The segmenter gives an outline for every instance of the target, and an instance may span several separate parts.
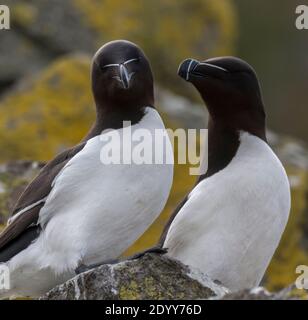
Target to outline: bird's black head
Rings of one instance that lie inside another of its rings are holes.
[[[178,73],[181,77],[190,82],[196,87],[206,104],[211,117],[214,121],[218,121],[228,127],[249,132],[265,140],[265,113],[259,83],[255,72],[249,64],[239,58],[231,57],[220,57],[211,59],[201,62],[191,59],[187,59],[180,65]]]
[[[153,78],[151,68],[148,59],[140,48],[133,43],[123,40],[116,40],[108,43],[101,47],[96,53],[93,59],[92,70],[92,88],[95,100],[98,108],[117,109],[121,108],[124,113],[126,109],[139,108],[146,106],[153,106],[154,102],[153,85]]]

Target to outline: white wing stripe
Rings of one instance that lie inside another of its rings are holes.
[[[41,203],[46,201],[47,197],[44,198],[24,208],[18,212],[8,220],[7,225],[11,224],[15,219],[25,212],[35,207]]]

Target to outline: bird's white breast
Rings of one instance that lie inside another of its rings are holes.
[[[290,208],[290,192],[288,180],[284,169],[279,160],[266,143],[260,139],[247,133],[242,133],[240,139],[240,146],[235,156],[227,167],[210,177],[202,181],[192,190],[187,201],[175,218],[169,230],[164,246],[169,249],[169,255],[174,257],[189,265],[195,266],[213,278],[217,279],[232,290],[252,287],[259,284],[279,242],[287,222]]]
[[[116,258],[132,244],[146,230],[159,214],[167,201],[173,178],[173,164],[167,164],[122,164],[112,164],[106,165],[101,162],[101,150],[105,143],[100,135],[88,141],[83,150],[70,160],[54,181],[53,187],[40,214],[40,223],[44,228],[36,242],[11,260],[11,265],[16,265],[30,259],[41,268],[50,267],[59,273],[76,268],[79,263],[90,264]],[[153,136],[155,128],[164,130],[164,125],[158,113],[153,108],[147,108],[145,116],[139,123],[131,127],[132,132],[140,128],[145,129]],[[159,148],[155,152],[172,152],[171,144],[167,149]],[[121,139],[126,139],[124,135]]]

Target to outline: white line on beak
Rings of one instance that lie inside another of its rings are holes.
[[[219,69],[225,72],[229,72],[228,70],[222,67],[217,66],[209,63],[202,62],[198,65],[203,65],[218,69]]]

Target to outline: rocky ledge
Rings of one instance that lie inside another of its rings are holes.
[[[213,281],[207,276],[177,261],[161,255],[151,253],[143,256],[137,259],[124,261],[114,264],[106,264],[80,274],[65,283],[54,288],[40,299],[43,300],[116,300],[139,299],[224,299],[259,300],[296,299],[296,297],[291,297],[291,288],[286,289],[278,293],[273,294],[268,292],[262,288],[258,288],[230,294],[229,290],[220,284]]]

